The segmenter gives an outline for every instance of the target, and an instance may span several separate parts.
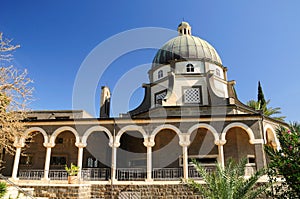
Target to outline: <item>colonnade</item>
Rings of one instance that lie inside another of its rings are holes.
[[[75,136],[76,140],[75,145],[78,149],[77,164],[79,168],[79,176],[80,178],[83,160],[83,150],[87,145],[87,140],[90,134],[96,131],[100,131],[106,133],[108,136],[109,141],[108,145],[112,148],[111,171],[111,179],[112,181],[116,180],[117,160],[117,149],[120,145],[120,139],[123,133],[130,131],[139,131],[143,136],[144,140],[143,144],[147,149],[147,165],[146,163],[147,169],[146,171],[147,175],[146,181],[152,181],[152,149],[155,145],[155,135],[162,130],[167,129],[174,131],[179,137],[179,144],[182,148],[183,168],[183,179],[188,179],[188,148],[191,144],[190,139],[191,133],[200,128],[204,128],[214,135],[214,144],[218,146],[218,156],[217,160],[220,165],[224,166],[224,146],[226,143],[226,134],[228,130],[234,127],[242,128],[249,135],[249,143],[255,145],[255,157],[260,160],[257,163],[257,168],[264,167],[266,164],[264,154],[263,145],[267,142],[263,139],[256,139],[252,130],[246,124],[236,122],[228,124],[220,134],[213,127],[206,123],[194,125],[188,129],[187,133],[183,133],[175,126],[168,124],[158,126],[148,135],[141,126],[131,125],[126,126],[120,129],[114,137],[109,130],[102,126],[94,126],[85,131],[84,135],[79,136],[78,132],[73,128],[69,126],[63,126],[54,131],[52,135],[48,135],[45,130],[39,127],[32,127],[27,129],[26,133],[39,132],[44,136],[44,141],[43,145],[46,149],[46,152],[44,168],[44,175],[43,180],[49,180],[49,173],[52,147],[55,147],[55,140],[58,134],[67,131],[72,132]],[[16,139],[14,145],[16,148],[14,161],[12,175],[12,179],[16,180],[17,178],[19,163],[21,154],[21,150],[25,145],[25,139]]]

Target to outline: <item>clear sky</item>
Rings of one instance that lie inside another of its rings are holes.
[[[30,76],[34,81],[35,92],[34,96],[36,100],[31,104],[31,109],[38,110],[72,109],[72,94],[76,76],[83,62],[93,49],[104,41],[117,34],[127,30],[146,27],[158,27],[176,30],[177,26],[183,19],[189,22],[192,27],[192,33],[207,41],[215,47],[228,71],[228,80],[236,80],[236,88],[239,99],[244,102],[257,97],[257,81],[261,81],[266,99],[271,99],[271,107],[281,107],[283,115],[287,115],[287,121],[300,121],[300,88],[300,65],[299,61],[300,55],[300,11],[300,1],[259,0],[247,1],[213,1],[196,0],[192,1],[159,0],[151,1],[107,1],[91,0],[85,1],[63,0],[33,0],[29,1],[1,0],[0,23],[0,30],[6,37],[14,39],[15,44],[20,44],[21,48],[16,51],[14,64],[20,69],[27,68]],[[143,49],[133,51],[118,57],[109,65],[99,79],[93,102],[83,102],[93,104],[97,113],[99,104],[100,85],[109,85],[114,93],[114,89],[126,91],[130,82],[120,80],[123,75],[129,73],[131,69],[145,71],[134,78],[139,86],[149,81],[147,72],[157,49]],[[131,95],[130,100],[117,94],[113,94],[113,116],[138,106],[143,97],[142,89],[137,89],[135,85],[133,90],[128,91]],[[107,49],[107,53],[113,52],[117,49]],[[125,100],[128,106],[121,105]],[[119,43],[121,49],[124,43]],[[130,42],[136,42],[133,38]]]

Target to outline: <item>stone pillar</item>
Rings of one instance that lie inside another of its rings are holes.
[[[55,145],[51,143],[45,143],[42,145],[47,148],[46,151],[45,163],[44,168],[44,175],[43,180],[49,180],[49,171],[50,165],[51,153],[52,147],[56,146]]]
[[[222,167],[223,168],[225,167],[224,154],[224,144],[227,142],[224,140],[218,140],[220,141],[215,141],[215,143],[218,147],[218,162]]]
[[[12,179],[14,180],[18,180],[17,176],[19,164],[19,162],[21,154],[21,148],[24,147],[24,142],[20,141],[18,142],[16,142],[14,143],[14,147],[16,147],[16,150],[15,155],[13,168],[12,175]]]
[[[267,166],[265,153],[264,148],[264,144],[262,143],[255,143],[254,146],[255,150],[255,154],[256,166],[257,170],[258,170]]]
[[[183,154],[183,177],[185,180],[188,179],[188,155],[187,146],[185,145],[186,146],[182,146]]]
[[[83,161],[83,148],[86,147],[86,144],[82,143],[75,143],[75,144],[78,148],[78,156],[77,165],[79,169],[78,172],[78,179],[81,179],[82,163]]]
[[[182,150],[183,166],[183,180],[187,180],[188,178],[188,152],[187,148],[190,144],[189,138],[188,135],[183,135],[180,137],[180,141],[179,143],[181,147],[182,145]]]
[[[113,143],[115,144],[110,144],[110,147],[112,147],[112,156],[111,171],[111,179],[112,183],[118,179],[116,179],[117,175],[116,177],[116,172],[117,156],[117,149],[120,145],[120,143]]]
[[[144,141],[144,146],[147,147],[147,177],[146,181],[149,182],[153,181],[152,176],[152,148],[155,144],[154,142],[146,141]]]

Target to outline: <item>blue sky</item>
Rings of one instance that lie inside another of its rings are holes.
[[[183,19],[189,22],[192,27],[192,34],[206,40],[215,47],[228,71],[228,80],[236,80],[236,90],[241,101],[245,102],[251,99],[256,99],[257,91],[257,81],[261,81],[266,98],[271,100],[271,107],[281,107],[283,114],[287,116],[287,121],[300,121],[299,116],[300,108],[299,104],[300,92],[300,66],[299,62],[300,54],[300,27],[299,23],[300,15],[300,1],[289,1],[285,2],[277,0],[253,1],[177,1],[173,0],[159,1],[101,1],[95,0],[83,1],[33,0],[29,1],[1,0],[0,29],[6,37],[13,38],[16,44],[21,44],[21,48],[16,51],[14,65],[20,69],[27,68],[30,76],[34,81],[35,92],[34,96],[36,100],[31,104],[31,108],[35,110],[72,109],[72,95],[75,78],[83,62],[93,49],[104,41],[117,34],[127,30],[146,27],[158,27],[176,30],[177,26]],[[130,70],[140,68],[144,71],[137,79],[139,86],[149,81],[147,72],[157,49],[143,49],[133,51],[119,57],[112,62],[100,78],[97,87],[97,91],[92,102],[97,113],[101,85],[108,85],[113,89],[121,84],[126,92],[126,81],[121,83],[120,78]],[[129,92],[134,94],[128,99],[113,94],[113,114],[126,111],[137,106],[142,99],[142,89],[134,89]],[[123,106],[121,101],[127,101],[128,106]],[[115,50],[107,49],[108,53]]]

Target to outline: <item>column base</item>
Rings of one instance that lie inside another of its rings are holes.
[[[153,182],[155,180],[151,179],[145,179],[145,182]]]
[[[9,178],[7,179],[13,182],[19,181],[19,178]]]
[[[187,178],[183,178],[181,179],[182,183],[187,183],[189,179]]]
[[[48,178],[43,177],[42,179],[41,177],[41,181],[46,182],[50,182],[50,178],[46,177]]]

